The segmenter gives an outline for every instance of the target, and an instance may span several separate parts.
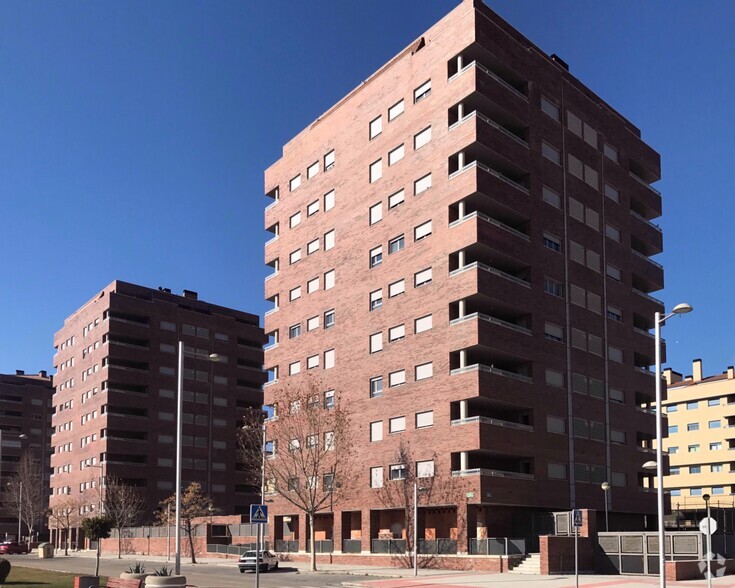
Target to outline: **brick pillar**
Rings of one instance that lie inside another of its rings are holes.
[[[308,533],[307,532],[307,520],[308,518],[306,514],[302,512],[298,516],[298,531],[299,551],[301,552],[306,551],[306,545]]]
[[[477,508],[473,505],[467,503],[467,501],[461,501],[457,506],[457,548],[458,554],[469,554],[469,538],[475,538],[477,521]]]
[[[371,540],[373,537],[377,538],[379,529],[379,517],[380,511],[364,510],[362,512],[362,551],[369,553],[371,552]]]
[[[342,512],[333,510],[332,519],[332,537],[334,544],[334,552],[342,552]]]
[[[580,529],[580,537],[590,537],[596,540],[598,532],[597,525],[596,510],[586,509],[582,509],[582,526]]]

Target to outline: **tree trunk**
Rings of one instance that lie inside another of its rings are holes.
[[[121,559],[122,537],[122,528],[118,528],[118,559]]]
[[[309,520],[309,524],[310,528],[309,532],[310,544],[310,569],[312,572],[317,571],[316,562],[315,530],[314,523],[314,518],[315,518],[313,513],[308,513]]]
[[[195,552],[194,548],[193,539],[192,529],[191,525],[187,525],[187,534],[189,539],[189,543],[191,552],[191,560],[193,564],[197,564],[195,557]]]
[[[99,576],[100,551],[101,540],[99,539],[97,540],[96,561],[95,576]]]
[[[68,545],[69,541],[70,531],[71,530],[67,529],[64,538],[64,555],[68,557]]]

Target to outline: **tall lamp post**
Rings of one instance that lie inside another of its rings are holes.
[[[603,490],[605,503],[605,531],[609,533],[608,505],[608,493],[610,489],[610,484],[606,481],[601,484],[601,489]]]
[[[177,394],[177,425],[176,448],[176,470],[175,515],[175,550],[174,575],[180,575],[181,559],[181,492],[182,460],[182,442],[183,390],[184,346],[183,341],[179,340],[178,347]],[[220,358],[218,354],[212,353],[207,356],[190,353],[191,356],[202,358],[208,357],[210,361],[217,362]]]
[[[267,453],[266,429],[265,422],[260,425],[261,443],[261,503],[265,503],[265,468]],[[258,524],[256,534],[256,564],[255,568],[256,576],[256,588],[260,587],[260,555],[263,550],[263,529],[262,524]],[[245,425],[241,429],[246,432],[251,431],[258,431],[257,428]]]
[[[703,496],[706,506],[706,513],[707,521],[706,525],[707,531],[706,535],[707,539],[706,567],[707,571],[707,582],[708,588],[711,588],[712,584],[711,564],[712,554],[711,538],[712,534],[712,529],[710,513],[710,494],[704,494]]]
[[[655,353],[656,433],[657,446],[656,452],[657,488],[657,502],[659,549],[659,582],[660,588],[665,588],[666,584],[665,567],[665,542],[664,509],[663,464],[662,442],[663,438],[662,429],[662,417],[663,409],[662,405],[661,364],[661,328],[667,320],[675,315],[690,313],[694,308],[685,302],[675,306],[671,312],[662,316],[661,312],[656,312],[654,319]]]

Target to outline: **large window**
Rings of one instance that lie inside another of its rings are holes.
[[[417,150],[427,144],[431,139],[431,125],[418,133],[414,137],[414,149]]]
[[[401,100],[389,108],[388,113],[388,118],[389,122],[393,120],[405,111],[405,102],[402,98]]]
[[[372,120],[369,124],[369,138],[371,139],[377,136],[382,133],[382,116],[378,116],[378,117]]]
[[[369,179],[370,183],[376,182],[378,180],[382,177],[382,158],[370,164],[369,170]]]
[[[414,104],[425,98],[429,96],[431,92],[431,79],[422,84],[414,90]]]
[[[425,379],[431,378],[433,375],[433,363],[431,362],[422,364],[415,366],[415,380],[418,381]]]
[[[383,380],[382,376],[378,376],[370,379],[370,397],[372,398],[381,397],[383,394]]]

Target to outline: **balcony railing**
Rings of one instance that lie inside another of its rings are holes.
[[[635,327],[633,327],[634,332],[643,335],[647,337],[654,338],[654,335],[647,331],[646,330]]]
[[[450,223],[449,228],[457,226],[473,218],[478,218],[501,229],[510,233],[517,237],[518,237],[530,242],[530,237],[526,234],[503,223],[479,211],[475,211],[467,215]]]
[[[476,416],[472,417],[468,417],[463,419],[456,419],[451,421],[451,426],[458,426],[478,422],[495,426],[533,432],[534,428],[532,426],[494,418],[482,416]]]
[[[632,216],[636,218],[650,226],[652,228],[660,233],[662,233],[662,229],[657,225],[653,223],[641,215],[632,210],[631,209],[630,213]]]
[[[487,116],[475,110],[453,124],[448,128],[451,130],[459,126],[468,120],[475,117],[481,120],[507,136],[524,147],[529,149],[529,144],[524,140],[496,122]]]
[[[264,316],[268,316],[272,314],[278,310],[279,308],[280,307],[276,307],[274,308],[269,310],[265,312]]]
[[[633,292],[644,298],[645,298],[659,305],[663,306],[663,302],[660,300],[654,297],[635,288],[632,288]]]
[[[479,475],[484,476],[507,478],[525,480],[534,480],[534,475],[525,473],[479,468],[463,470],[456,470],[452,471],[452,477],[462,477]]]
[[[265,277],[265,281],[267,281],[274,277],[278,275],[280,273],[277,271],[274,272]]]
[[[528,288],[531,287],[530,283],[525,280],[502,271],[481,262],[473,262],[450,272],[450,277],[468,270],[477,268],[493,274]]]
[[[634,249],[632,249],[633,254],[651,263],[657,267],[663,270],[663,266],[659,263],[653,260],[644,254],[643,254],[639,252]]]
[[[523,192],[529,194],[529,189],[501,173],[476,160],[457,170],[449,175],[450,179],[457,176],[466,171],[475,167],[477,167],[490,174],[496,177],[502,181]]]
[[[475,67],[498,82],[502,86],[509,90],[518,97],[528,102],[528,98],[521,92],[483,65],[475,61],[473,61],[465,66],[447,80],[450,82],[457,78],[470,69]]]
[[[265,211],[267,211],[274,207],[279,201],[279,199],[277,199],[272,202],[272,203],[267,206],[266,205]]]
[[[634,368],[637,372],[642,373],[649,376],[655,376],[654,372],[649,369],[643,368],[644,367],[635,366]]]
[[[531,377],[526,376],[491,366],[487,366],[482,364],[475,364],[451,370],[450,375],[457,375],[467,373],[474,371],[482,371],[528,383],[534,383]]]
[[[629,175],[639,183],[655,193],[660,196],[661,196],[661,192],[657,190],[657,189],[653,187],[644,180],[632,172],[629,172]]]
[[[268,240],[265,244],[266,247],[277,240],[278,240],[279,236],[280,235],[275,235],[275,236]]]
[[[521,326],[484,314],[475,312],[460,318],[450,321],[450,325],[459,324],[466,321],[478,319],[482,320],[529,335],[532,334],[531,330]]]

